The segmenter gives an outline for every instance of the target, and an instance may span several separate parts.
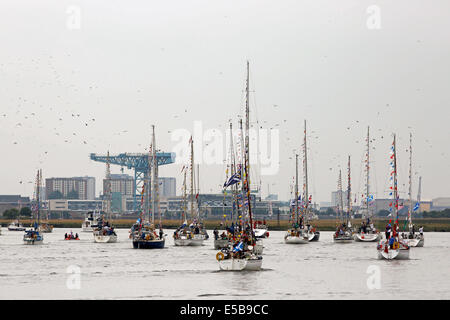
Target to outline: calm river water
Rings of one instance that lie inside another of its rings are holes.
[[[212,231],[204,247],[174,247],[171,230],[164,230],[168,235],[165,250],[135,250],[128,238],[128,230],[118,229],[118,242],[113,244],[98,244],[93,242],[93,235],[75,228],[71,231],[80,233],[81,241],[64,241],[64,234],[71,229],[55,229],[52,233],[44,235],[44,244],[40,246],[25,246],[22,241],[23,232],[9,232],[4,227],[0,236],[0,299],[237,299],[381,299],[400,298],[423,299],[450,299],[450,233],[425,233],[425,248],[411,248],[410,260],[398,261],[377,260],[376,243],[362,243],[336,244],[332,242],[332,232],[321,232],[320,241],[302,245],[286,245],[283,241],[284,231],[270,231],[270,237],[264,240],[263,270],[259,272],[220,272],[213,247]],[[81,272],[79,289],[69,289],[67,283],[74,275],[67,270],[77,270],[77,266]]]

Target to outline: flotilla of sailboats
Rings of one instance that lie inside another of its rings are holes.
[[[232,125],[230,121],[230,161],[227,166],[225,182],[223,188],[223,216],[226,223],[225,231],[220,234],[217,227],[214,231],[214,249],[219,250],[216,254],[219,269],[223,271],[256,271],[262,268],[263,239],[269,236],[267,221],[255,220],[250,180],[250,87],[249,64],[247,61],[246,93],[245,100],[245,131],[240,119],[240,148],[235,154]],[[348,171],[345,209],[342,186],[342,173],[339,169],[338,186],[338,196],[336,210],[336,230],[332,235],[334,243],[377,242],[378,259],[409,259],[410,247],[424,247],[423,228],[418,233],[412,221],[412,213],[420,206],[419,199],[413,210],[412,193],[412,137],[410,133],[409,162],[409,205],[407,218],[402,233],[400,233],[396,135],[394,133],[391,154],[390,194],[392,198],[390,220],[386,228],[386,236],[383,240],[381,233],[374,226],[371,203],[374,199],[370,187],[370,129],[368,126],[365,160],[365,189],[362,196],[360,211],[362,215],[362,221],[355,231],[352,222],[353,218],[351,176],[351,159],[348,155]],[[161,212],[159,202],[159,183],[156,150],[155,126],[152,126],[152,141],[149,148],[148,158],[149,168],[142,189],[140,215],[130,231],[130,238],[135,249],[162,249],[165,245],[165,235],[162,229]],[[181,225],[175,231],[173,236],[174,246],[202,246],[209,237],[202,221],[199,198],[199,168],[195,169],[194,154],[194,143],[192,135],[189,141],[190,154],[189,164],[183,167],[183,203],[181,215]],[[308,189],[308,157],[306,119],[304,123],[303,154],[303,189],[301,194],[299,188],[299,155],[295,154],[295,182],[294,199],[290,200],[291,226],[284,235],[284,244],[306,244],[320,239],[320,233],[312,224],[311,196]],[[108,151],[106,166],[105,190],[103,200],[103,212],[96,210],[88,212],[82,224],[82,232],[92,232],[96,243],[117,243],[117,235],[112,225],[110,164]],[[23,242],[28,245],[42,244],[44,239],[43,233],[52,232],[53,228],[48,222],[49,218],[47,213],[44,224],[41,222],[42,208],[41,193],[42,185],[42,170],[38,170],[32,206],[34,223],[31,229],[24,228],[19,217],[8,226],[8,231],[25,231]],[[225,213],[225,203],[228,187],[231,193],[231,204]],[[65,240],[79,240],[78,234],[65,234]],[[159,216],[159,235],[155,223],[156,212]],[[188,197],[187,190],[187,177],[189,173],[190,191]],[[270,217],[273,212],[270,205]]]

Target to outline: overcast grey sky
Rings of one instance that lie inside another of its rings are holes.
[[[242,109],[246,59],[251,62],[252,122],[258,121],[263,128],[277,127],[280,131],[280,169],[278,175],[262,176],[263,196],[267,195],[267,185],[283,199],[288,199],[294,168],[294,149],[300,150],[304,119],[308,120],[310,156],[310,190],[315,201],[330,201],[330,194],[336,187],[339,166],[345,169],[348,154],[353,155],[352,179],[354,192],[362,191],[364,144],[367,124],[371,126],[373,138],[372,188],[378,197],[385,197],[389,178],[389,152],[393,131],[398,135],[399,176],[401,196],[406,196],[408,172],[407,148],[410,131],[414,136],[414,176],[413,195],[417,195],[417,178],[423,176],[423,199],[450,195],[449,105],[450,101],[450,1],[412,1],[317,0],[311,1],[216,0],[124,1],[1,0],[0,5],[0,149],[2,154],[0,172],[0,194],[32,195],[36,169],[42,168],[44,177],[92,175],[96,177],[97,195],[106,167],[89,159],[89,153],[145,152],[150,140],[150,124],[156,124],[158,147],[170,152],[174,145],[169,132],[178,129],[192,130],[194,121],[201,121],[204,129],[225,129],[230,118],[236,120]],[[224,166],[219,165],[201,165],[200,189],[204,192],[219,192],[224,179]],[[160,176],[176,176],[181,181],[180,164],[160,168]],[[379,29],[373,29],[373,9],[374,4],[380,11]],[[112,173],[118,173],[120,168],[112,166]]]

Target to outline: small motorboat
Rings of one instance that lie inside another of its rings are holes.
[[[24,231],[27,229],[17,220],[16,220],[12,222],[8,225],[8,231]]]
[[[65,235],[65,240],[80,240],[77,232],[74,236],[73,232],[70,233],[68,234],[67,232]]]
[[[85,219],[82,223],[82,232],[91,232],[96,228],[98,227],[98,219],[100,215],[101,214],[95,211],[90,211],[88,212],[87,213]]]

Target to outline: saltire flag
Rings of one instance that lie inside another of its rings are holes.
[[[187,225],[187,221],[186,219],[182,225],[181,225],[180,229],[185,228]]]
[[[241,242],[233,248],[233,252],[238,252],[243,250],[244,244],[245,243]]]
[[[417,211],[419,209],[420,205],[420,204],[421,203],[417,202],[414,207],[413,210],[413,211]]]
[[[228,179],[229,180],[225,182],[223,187],[226,188],[241,181],[241,174],[240,170],[237,172]]]

